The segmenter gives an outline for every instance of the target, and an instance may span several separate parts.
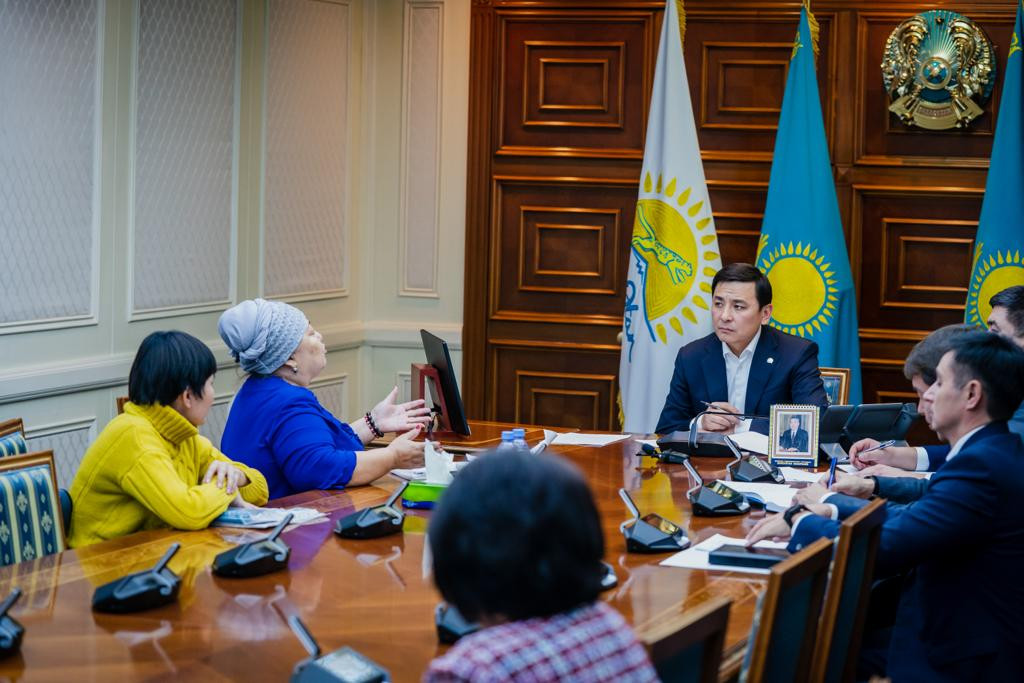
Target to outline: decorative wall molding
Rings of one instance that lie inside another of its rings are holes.
[[[402,105],[399,224],[399,296],[438,298],[438,277],[440,212],[441,146],[443,115],[443,47],[444,5],[439,0],[406,0],[404,7],[403,31]]]
[[[123,353],[84,358],[69,362],[17,368],[0,374],[0,405],[114,387],[125,385],[135,352]],[[422,346],[419,329],[426,328],[445,339],[453,351],[460,350],[462,345],[462,325],[458,323],[417,323],[390,321],[350,322],[318,327],[329,353],[366,347],[399,348],[418,348]],[[203,340],[215,353],[219,372],[236,366],[222,340]]]
[[[141,0],[134,5],[129,137],[127,288],[129,321],[223,311],[235,301],[237,277],[237,206],[242,29],[240,5],[234,0],[222,0],[191,6],[163,3],[158,0]]]

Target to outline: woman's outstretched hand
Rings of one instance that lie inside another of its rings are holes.
[[[398,393],[398,388],[396,385],[389,394],[371,410],[371,417],[381,432],[405,432],[418,425],[425,426],[430,422],[430,411],[425,405],[424,400],[420,399],[400,404],[395,403]]]

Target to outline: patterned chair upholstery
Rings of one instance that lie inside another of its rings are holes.
[[[0,566],[10,565],[63,551],[66,546],[60,509],[52,451],[0,458]]]
[[[28,449],[24,434],[24,427],[21,419],[13,419],[0,423],[0,457],[23,454],[27,453]]]

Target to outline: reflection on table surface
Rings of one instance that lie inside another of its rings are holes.
[[[443,650],[436,640],[432,612],[440,599],[431,581],[424,547],[429,511],[407,511],[404,534],[364,541],[344,540],[333,534],[334,522],[351,511],[383,502],[399,481],[388,476],[370,486],[341,491],[313,491],[274,501],[274,505],[313,507],[327,514],[328,520],[284,531],[283,538],[292,548],[288,570],[250,579],[214,578],[209,568],[214,556],[235,544],[259,538],[267,532],[225,529],[184,532],[169,530],[150,531],[0,569],[0,594],[18,586],[26,593],[12,612],[27,628],[20,655],[0,662],[0,674],[14,679],[221,680],[284,680],[305,653],[283,620],[290,614],[299,614],[327,652],[347,644],[387,668],[396,681],[418,681],[428,662]],[[716,533],[741,537],[764,513],[722,518],[692,518],[685,492],[692,484],[682,465],[657,465],[651,458],[636,458],[637,444],[630,439],[604,447],[551,447],[549,452],[566,456],[582,469],[594,492],[602,518],[607,547],[605,556],[619,574],[619,586],[602,595],[642,633],[661,619],[722,595],[733,600],[722,673],[738,668],[762,578],[751,574],[683,570],[657,566],[666,555],[628,555],[618,525],[629,516],[616,492],[625,486],[643,513],[656,512],[684,527],[694,543]],[[183,546],[168,566],[183,578],[178,604],[132,615],[93,614],[90,607],[93,589],[125,574],[152,566],[175,540]],[[706,481],[725,477],[726,459],[694,459]]]

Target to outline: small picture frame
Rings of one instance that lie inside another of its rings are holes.
[[[850,378],[850,368],[837,368],[821,367],[819,370],[830,405],[846,405],[848,402]]]
[[[779,405],[770,406],[769,450],[768,455],[772,465],[787,465],[801,467],[816,467],[818,462],[819,418],[819,407],[812,405]]]

